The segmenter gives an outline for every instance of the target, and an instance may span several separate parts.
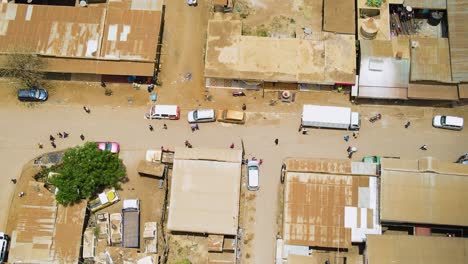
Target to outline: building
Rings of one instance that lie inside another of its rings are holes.
[[[366,244],[365,255],[366,264],[384,264],[388,263],[411,264],[435,264],[444,263],[461,264],[468,263],[468,239],[464,238],[441,237],[427,236],[386,235],[368,235]]]
[[[442,162],[429,158],[417,160],[382,159],[381,164],[381,177],[380,218],[383,224],[397,224],[402,223],[415,225],[419,224],[453,226],[459,226],[464,227],[468,226],[468,204],[465,202],[468,198],[468,194],[466,190],[468,187],[468,166],[461,164]]]
[[[210,88],[277,88],[281,86],[290,89],[300,89],[310,84],[331,86],[336,85],[354,85],[356,78],[356,70],[355,45],[354,30],[350,30],[350,24],[333,23],[332,17],[334,8],[332,1],[327,1],[327,5],[324,30],[314,28],[312,33],[302,29],[296,31],[295,37],[264,37],[244,35],[242,21],[218,16],[208,22],[208,33],[206,45],[205,70],[206,86]],[[322,23],[322,17],[313,17],[314,21]],[[354,4],[351,4],[352,8],[351,14],[354,14]],[[354,19],[351,24],[354,29]],[[352,34],[338,34],[342,32]],[[333,32],[324,32],[328,30]]]
[[[109,1],[105,4],[98,4],[87,7],[39,5],[4,3],[0,5],[0,22],[2,26],[0,32],[0,67],[5,66],[6,54],[13,53],[30,53],[39,55],[44,59],[47,72],[66,74],[68,79],[78,79],[88,75],[121,76],[139,76],[152,77],[159,62],[157,50],[162,28],[163,16],[163,9],[162,0],[125,0],[121,1]]]
[[[170,193],[169,212],[167,224],[168,230],[182,232],[226,235],[238,235],[239,205],[242,154],[241,150],[223,149],[198,149],[176,148],[173,167]]]
[[[69,206],[56,205],[55,196],[44,187],[43,183],[30,181],[25,192],[27,195],[18,199],[19,206],[14,212],[15,218],[12,231],[11,242],[8,259],[8,263],[35,263],[39,264],[54,263],[78,263],[80,256],[81,241],[84,228],[84,224],[87,202],[83,201],[77,204]]]
[[[464,101],[468,98],[467,82],[468,76],[468,68],[466,64],[466,53],[465,44],[468,40],[468,29],[463,22],[466,15],[464,7],[468,6],[468,0],[440,0],[436,1],[416,0],[407,0],[403,1],[385,1],[380,8],[366,6],[365,1],[358,1],[358,11],[361,16],[358,20],[360,47],[359,83],[351,94],[357,99],[363,98],[382,99],[443,101],[450,103]],[[422,12],[417,10],[442,10],[448,18],[448,28],[444,21],[440,27],[441,35],[433,36],[395,34],[389,31],[390,27],[396,23],[394,10],[389,14],[389,4],[407,6],[411,6],[417,15]],[[448,35],[444,33],[447,29]]]
[[[346,160],[318,159],[286,159],[283,167],[284,179],[284,194],[282,232],[282,244],[278,250],[277,259],[289,259],[287,255],[310,255],[310,249],[343,249],[350,248],[352,243],[361,243],[365,241],[366,234],[381,234],[381,229],[378,218],[378,195],[377,168],[376,164],[357,162]]]

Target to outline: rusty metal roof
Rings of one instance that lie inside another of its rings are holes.
[[[30,181],[24,193],[28,194],[21,198],[17,198],[19,206],[13,226],[12,237],[8,260],[12,263],[77,263],[80,256],[80,252],[81,238],[86,208],[86,201],[74,205],[65,207],[56,204],[54,195],[44,188],[43,183]]]
[[[285,160],[286,169],[283,210],[283,236],[285,243],[290,245],[344,248],[351,246],[351,242],[362,242],[366,234],[373,233],[380,233],[380,227],[377,221],[378,217],[377,208],[377,182],[376,177],[356,176],[368,171],[347,160],[290,158]],[[368,176],[375,176],[376,168],[371,172]]]
[[[52,61],[47,67],[46,71],[59,72],[129,75],[153,75],[154,65],[162,15],[160,9],[161,1],[150,2],[125,0],[119,4],[109,4],[107,8],[98,7],[88,8],[61,6],[11,4],[0,4],[0,53],[24,52],[37,54],[45,56],[50,60],[59,59],[84,59],[89,60],[84,63],[78,60],[59,63]],[[139,70],[132,72],[132,65],[125,65],[105,63],[105,69],[94,63],[93,67],[81,67],[85,64],[90,64],[90,60],[95,62],[102,61],[136,62],[146,64],[138,66]]]

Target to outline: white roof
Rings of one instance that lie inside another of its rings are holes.
[[[176,148],[172,176],[168,222],[168,229],[172,231],[180,231],[200,233],[231,235],[237,234],[240,190],[241,166],[241,151],[229,149],[198,149]]]
[[[140,209],[139,208],[139,203],[138,199],[127,199],[123,201],[123,209],[132,208]]]
[[[249,175],[248,179],[250,187],[251,186],[258,186],[259,184],[259,171],[258,169],[256,170],[249,170]]]
[[[171,115],[177,115],[177,110],[178,106],[176,105],[156,105],[152,107],[154,108],[153,109],[154,113],[163,113]]]
[[[459,117],[451,116],[446,116],[446,121],[445,123],[450,125],[454,125],[462,127],[464,122],[463,118]]]
[[[101,203],[104,204],[109,202],[108,198],[105,192],[101,193],[98,195],[98,196]]]
[[[319,122],[328,123],[332,119],[334,123],[349,123],[351,116],[351,109],[347,107],[322,106],[318,105],[304,105],[303,108],[302,119],[305,121],[310,121],[308,120]]]
[[[197,115],[199,119],[210,118],[214,117],[214,110],[212,109],[199,109],[201,110],[197,110]]]

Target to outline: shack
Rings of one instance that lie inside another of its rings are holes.
[[[139,164],[138,165],[137,170],[141,177],[142,176],[153,177],[160,178],[164,178],[166,173],[166,165],[160,162],[152,162],[144,160],[141,160]]]

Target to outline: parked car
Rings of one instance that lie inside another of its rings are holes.
[[[462,130],[463,128],[464,119],[460,117],[451,116],[437,115],[433,117],[433,126],[437,128],[443,128],[455,130]]]
[[[180,117],[180,108],[176,105],[153,105],[149,110],[149,112],[145,114],[145,118],[148,119],[163,119],[178,120]]]
[[[245,113],[241,111],[227,110],[219,110],[218,113],[217,120],[220,122],[230,123],[243,124],[245,123]]]
[[[196,6],[197,4],[197,0],[186,0],[187,4],[190,6]]]
[[[188,112],[188,114],[187,118],[189,123],[209,122],[212,122],[216,120],[215,110],[211,109],[198,109],[200,110],[196,110]]]
[[[47,90],[40,88],[32,88],[28,89],[19,89],[17,95],[19,100],[22,101],[46,101],[48,98],[48,94]]]
[[[468,165],[468,153],[466,153],[462,155],[457,159],[456,163],[464,164]]]
[[[259,164],[257,160],[250,160],[247,164],[247,177],[248,175],[247,184],[247,189],[251,191],[254,191],[259,189]]]
[[[98,142],[97,141],[98,149],[105,151],[109,151],[114,154],[117,153],[119,153],[120,149],[119,143],[115,142]]]

